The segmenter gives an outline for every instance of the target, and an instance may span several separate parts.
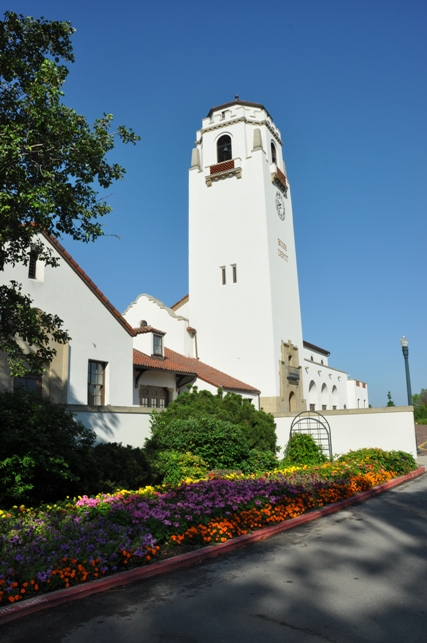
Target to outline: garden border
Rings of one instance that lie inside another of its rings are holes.
[[[289,520],[229,540],[223,543],[209,546],[155,563],[128,571],[121,572],[97,580],[56,591],[0,608],[0,624],[8,622],[31,614],[35,612],[104,591],[108,589],[173,571],[193,565],[209,558],[235,550],[251,543],[260,541],[274,535],[339,511],[351,505],[363,502],[381,493],[424,474],[426,470],[424,466],[419,466],[416,470],[348,498],[331,504]]]

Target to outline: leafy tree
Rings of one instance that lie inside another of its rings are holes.
[[[120,165],[107,163],[106,154],[114,148],[115,134],[125,143],[134,143],[140,138],[122,125],[111,131],[112,114],[105,114],[91,127],[84,117],[64,104],[62,86],[68,74],[65,64],[74,62],[71,39],[74,30],[69,22],[51,21],[22,16],[8,10],[0,24],[0,270],[7,264],[22,262],[27,266],[30,249],[48,265],[56,266],[58,262],[47,244],[42,243],[40,234],[69,235],[74,239],[89,242],[104,234],[99,220],[111,210],[105,199],[99,196],[96,187],[106,189],[126,172]],[[29,370],[42,372],[46,362],[53,358],[55,351],[50,346],[50,339],[64,343],[70,338],[61,327],[61,321],[57,316],[31,312],[31,298],[22,294],[18,284],[0,285],[0,350],[6,352],[12,375],[20,375]],[[24,356],[16,340],[17,332],[27,344],[35,346],[29,356]]]
[[[210,469],[221,469],[238,468],[239,464],[249,458],[250,452],[245,435],[241,427],[228,421],[218,419],[207,415],[182,419],[176,418],[153,429],[153,436],[147,445],[149,452],[174,452],[196,456],[206,463]]]
[[[272,415],[256,409],[250,401],[235,393],[227,393],[224,397],[222,389],[218,389],[218,393],[214,395],[208,391],[198,391],[197,387],[192,387],[190,391],[186,391],[170,404],[164,412],[153,415],[152,431],[154,437],[157,431],[161,430],[169,425],[169,423],[177,419],[202,418],[208,417],[218,421],[225,421],[234,425],[238,425],[243,432],[249,449],[255,449],[262,452],[269,451],[276,454],[276,436],[274,419]],[[188,446],[184,452],[190,450]]]
[[[35,503],[43,501],[53,501],[75,493],[80,493],[81,483],[91,465],[91,451],[95,438],[95,433],[76,420],[73,415],[62,405],[53,403],[49,398],[19,388],[14,391],[5,391],[0,393],[0,505],[6,507],[15,503]]]
[[[395,405],[394,400],[393,402],[390,390],[387,394],[388,401],[387,403],[387,407],[394,407]]]
[[[422,424],[427,424],[427,389],[421,389],[421,393],[412,395],[414,410],[414,417],[416,422]]]
[[[323,452],[321,446],[317,444],[311,435],[302,433],[294,433],[290,438],[284,452],[284,458],[282,462],[282,467],[286,468],[287,466],[298,465],[311,465],[320,464],[326,462],[328,459]]]

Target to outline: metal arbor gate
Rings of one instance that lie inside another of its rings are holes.
[[[303,433],[311,435],[317,444],[321,447],[324,454],[330,458],[332,458],[332,453],[331,432],[329,424],[325,417],[315,411],[303,411],[296,416],[292,422],[290,429],[290,437],[296,433]]]

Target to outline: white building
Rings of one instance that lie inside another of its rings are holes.
[[[369,409],[367,384],[353,379],[328,364],[329,351],[303,340],[290,186],[283,157],[281,134],[267,110],[260,104],[236,100],[211,109],[197,133],[189,174],[189,293],[170,308],[148,294],[140,294],[121,315],[54,238],[43,237],[60,259],[60,268],[45,267],[39,260],[31,266],[7,266],[1,278],[6,283],[13,279],[23,284],[23,291],[32,297],[35,307],[62,317],[72,339],[68,346],[58,346],[58,354],[41,378],[30,376],[19,383],[29,387],[40,387],[56,401],[64,402],[103,439],[141,445],[149,432],[149,414],[153,408],[162,409],[191,384],[215,393],[218,387],[247,396],[260,408],[273,413],[285,427],[285,416],[309,409],[331,413],[353,409]],[[4,355],[0,355],[0,386],[11,389],[17,382],[11,379]]]
[[[193,329],[199,357],[234,376],[252,383],[261,390],[260,406],[274,414],[308,409],[325,410],[368,407],[367,384],[348,379],[347,374],[328,366],[329,352],[303,340],[299,294],[291,193],[282,152],[281,134],[266,109],[259,104],[237,99],[211,109],[197,134],[189,175],[189,294],[171,308]],[[138,314],[143,315],[145,307],[141,307]]]
[[[68,346],[58,346],[58,355],[38,384],[55,399],[75,405],[97,407],[164,407],[190,383],[215,390],[218,386],[255,398],[262,408],[275,414],[305,410],[333,410],[368,407],[367,384],[349,379],[346,373],[328,366],[329,352],[303,340],[292,210],[291,191],[282,152],[281,134],[266,109],[259,104],[236,100],[211,109],[196,137],[189,177],[189,294],[170,308],[150,295],[140,295],[121,316],[55,239],[44,237],[43,242],[52,246],[62,261],[59,268],[46,267],[38,260],[34,274],[25,266],[5,267],[4,280],[16,279],[33,299],[35,307],[60,315],[73,339]],[[0,375],[3,386],[13,386],[4,358],[0,361]]]

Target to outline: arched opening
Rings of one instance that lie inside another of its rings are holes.
[[[232,150],[231,139],[229,135],[223,135],[218,139],[217,146],[217,162],[219,163],[233,159],[232,158]]]
[[[338,407],[338,391],[336,386],[334,385],[332,389],[332,406],[333,410],[336,410]]]
[[[309,409],[314,411],[316,409],[317,397],[317,388],[315,383],[313,380],[310,382],[309,389]]]
[[[328,404],[328,390],[326,384],[323,384],[322,387],[321,392],[321,396],[322,410],[327,410]]]
[[[295,412],[296,410],[296,397],[294,392],[291,392],[289,396],[289,411],[291,412]]]
[[[277,157],[276,148],[273,142],[271,142],[271,153],[272,163],[277,164]]]

